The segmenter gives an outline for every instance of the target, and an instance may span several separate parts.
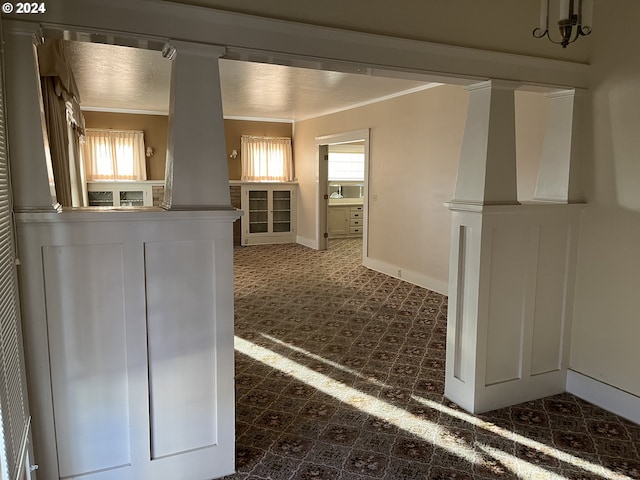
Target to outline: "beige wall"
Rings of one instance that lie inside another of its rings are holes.
[[[173,2],[200,5],[221,9],[313,24],[426,41],[552,58],[582,61],[588,61],[589,39],[584,39],[564,50],[544,39],[533,39],[531,32],[539,24],[540,4],[538,0],[519,1],[509,0],[496,0],[484,1],[474,0],[436,1],[396,0],[392,3],[387,0],[330,0],[318,1],[282,0],[267,2],[263,0],[172,0]]]
[[[308,239],[316,238],[316,218],[317,158],[315,137],[370,128],[369,256],[373,259],[443,282],[448,282],[450,227],[450,213],[443,204],[452,198],[467,110],[468,94],[462,87],[442,86],[436,88],[355,109],[297,123],[295,130],[295,149],[297,172],[300,187],[298,235]],[[530,199],[534,189],[546,118],[547,103],[541,94],[519,93],[517,97],[517,136],[519,183],[524,199]]]
[[[127,130],[143,130],[145,138],[145,145],[153,147],[155,152],[154,156],[146,159],[147,165],[147,176],[148,180],[165,180],[165,171],[167,144],[168,122],[168,117],[161,115],[149,115],[120,113],[84,111],[85,125],[88,128],[120,129]]]
[[[230,180],[240,180],[242,172],[240,154],[241,150],[240,139],[242,135],[269,136],[273,136],[292,137],[292,123],[270,122],[256,121],[234,120],[225,119],[224,123],[229,174]],[[238,156],[235,160],[228,157],[234,149],[238,151]]]
[[[585,189],[588,205],[583,214],[579,242],[576,295],[573,328],[571,366],[576,371],[636,395],[640,395],[640,376],[637,369],[640,364],[640,253],[640,90],[640,64],[636,59],[640,57],[640,45],[631,29],[621,29],[619,25],[631,25],[640,20],[640,3],[635,0],[620,0],[596,5],[597,28],[593,34],[592,121],[584,137]]]

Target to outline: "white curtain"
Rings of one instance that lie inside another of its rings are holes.
[[[86,129],[84,151],[85,174],[88,181],[97,180],[146,180],[146,165],[144,141],[144,133],[140,131]]]
[[[88,206],[88,196],[86,178],[84,169],[83,154],[81,146],[85,140],[85,136],[84,117],[77,102],[67,102],[68,135],[69,143],[69,171],[71,187],[72,203],[74,207]]]
[[[285,137],[262,137],[242,135],[241,142],[242,180],[247,181],[292,181],[292,157],[291,138]]]

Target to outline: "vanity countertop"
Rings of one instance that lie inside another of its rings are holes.
[[[359,206],[363,205],[363,198],[329,198],[329,206]]]

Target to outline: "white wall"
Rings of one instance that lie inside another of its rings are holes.
[[[370,128],[369,257],[373,260],[446,285],[449,277],[449,252],[451,213],[442,205],[452,199],[467,109],[468,95],[463,88],[455,86],[441,86],[436,88],[342,112],[296,123],[294,141],[296,172],[300,185],[298,236],[310,239],[315,238],[317,162],[315,137]],[[516,92],[516,120],[520,200],[530,199],[535,185],[548,106],[545,98],[538,93]]]
[[[585,165],[584,186],[588,205],[584,212],[581,224],[575,312],[573,327],[571,368],[585,375],[633,394],[640,395],[640,378],[637,369],[640,364],[640,313],[640,106],[640,46],[632,30],[619,27],[640,22],[640,3],[635,0],[620,0],[596,9],[597,28],[594,24],[592,63],[592,123],[584,138]]]

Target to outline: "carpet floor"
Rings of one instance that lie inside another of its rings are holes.
[[[357,239],[331,240],[329,251],[319,252],[296,244],[235,247],[236,473],[226,479],[318,480],[507,479],[640,479],[640,426],[605,411],[567,393],[479,415],[470,415],[443,397],[447,307],[444,296],[370,270],[361,265],[361,240]]]

